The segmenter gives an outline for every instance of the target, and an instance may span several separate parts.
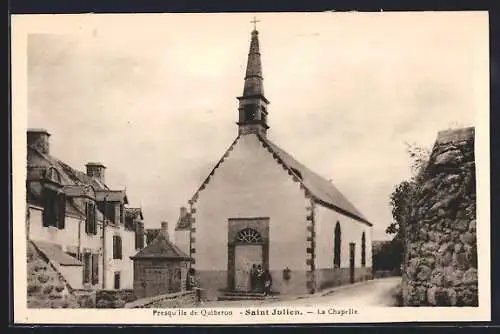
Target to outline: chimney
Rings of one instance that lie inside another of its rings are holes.
[[[44,129],[28,129],[27,134],[27,145],[36,149],[45,154],[49,154],[49,140],[50,134]]]
[[[160,231],[167,240],[169,240],[168,223],[169,222],[161,222],[161,231]]]
[[[86,172],[87,176],[91,177],[98,180],[102,183],[105,184],[105,171],[106,167],[101,163],[97,162],[90,162],[85,165],[86,167]]]
[[[187,211],[186,207],[182,206],[180,209],[180,216],[181,218],[187,215]]]

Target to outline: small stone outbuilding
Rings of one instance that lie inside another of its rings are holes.
[[[130,259],[134,261],[134,293],[137,298],[142,298],[183,291],[186,286],[185,282],[186,280],[188,267],[191,260],[190,257],[183,252],[169,240],[168,227],[167,223],[163,221],[160,232],[152,242]]]

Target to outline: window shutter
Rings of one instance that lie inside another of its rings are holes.
[[[43,193],[44,203],[44,207],[42,219],[42,223],[44,227],[48,227],[51,226],[51,213],[52,209],[51,207],[50,192],[49,192],[45,190]]]
[[[144,248],[144,224],[142,223],[139,224],[140,229],[139,240],[139,247],[140,249]]]
[[[87,283],[89,282],[90,270],[90,265],[91,260],[90,253],[84,253],[83,257],[84,261],[83,279],[83,283]]]
[[[135,229],[135,249],[141,248],[139,246],[139,233],[140,233],[139,231],[140,225],[139,223],[135,223],[134,225]]]
[[[59,194],[58,195],[58,228],[60,229],[64,229],[65,227],[65,219],[66,199],[66,195],[63,193]]]
[[[99,279],[99,273],[98,275],[99,269],[99,254],[92,254],[92,283],[93,285],[98,284]]]
[[[90,203],[90,212],[91,230],[92,234],[96,235],[97,234],[97,230],[96,211],[96,207],[94,203]]]
[[[121,237],[118,237],[118,242],[119,240],[118,245],[119,245],[118,249],[119,259],[122,259],[122,241]]]
[[[89,214],[90,214],[90,210],[89,206],[90,204],[91,203],[87,202],[85,204],[85,233],[87,233],[87,235],[90,231],[89,227],[90,223]]]

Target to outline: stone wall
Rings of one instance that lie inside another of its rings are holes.
[[[60,273],[52,266],[44,255],[36,249],[32,242],[28,241],[27,248],[27,308],[78,308],[79,304],[77,299],[72,292],[71,288]]]
[[[136,296],[134,295],[134,291],[130,289],[126,289],[122,290],[100,290],[96,292],[95,303],[96,301],[96,308],[121,308],[125,307],[125,304],[137,300]]]
[[[402,292],[404,306],[478,306],[477,252],[476,241],[476,204],[474,142],[474,127],[440,132],[431,154],[427,165],[416,178],[415,185],[411,195],[412,200],[407,208],[403,231],[405,237]]]
[[[183,291],[180,292],[139,299],[135,301],[126,304],[124,308],[171,308],[188,307],[192,307],[196,306],[196,296],[194,291]]]

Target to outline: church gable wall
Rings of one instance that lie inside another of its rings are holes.
[[[272,156],[255,135],[241,136],[229,154],[216,170],[207,185],[199,194],[193,206],[195,210],[192,237],[192,247],[195,266],[201,277],[206,276],[211,278],[210,285],[218,285],[222,288],[226,288],[228,264],[228,227],[230,219],[261,218],[269,218],[269,267],[273,274],[273,286],[281,290],[287,290],[287,286],[293,284],[294,278],[305,289],[305,283],[307,236],[307,207],[310,203],[301,187]],[[290,269],[292,278],[283,283],[283,271],[286,268]]]
[[[316,269],[316,288],[320,289],[338,285],[350,283],[351,280],[349,267],[350,265],[350,243],[355,243],[355,260],[354,281],[359,281],[371,277],[372,255],[371,248],[371,236],[372,230],[370,226],[343,215],[322,205],[316,204],[315,209],[316,249],[315,267]],[[340,258],[340,267],[334,266],[334,249],[335,229],[337,222],[340,224],[341,235]],[[363,231],[365,234],[365,265],[362,267],[362,252],[361,248]]]

